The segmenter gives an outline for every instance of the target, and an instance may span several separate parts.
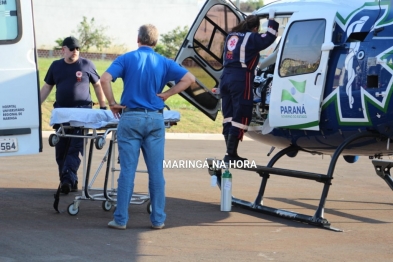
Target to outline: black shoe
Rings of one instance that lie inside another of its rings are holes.
[[[75,181],[74,185],[72,187],[71,192],[78,192],[78,181]]]
[[[61,186],[61,193],[66,194],[68,194],[71,190],[71,184],[69,183],[62,183]]]
[[[243,158],[237,155],[232,155],[226,154],[223,159],[224,163],[233,163],[237,161],[242,161],[242,162],[249,159],[245,158]]]
[[[227,152],[223,159],[224,163],[226,163],[238,161],[243,161],[247,160],[247,158],[243,158],[238,155],[237,153],[237,149],[239,144],[239,140],[236,136],[230,135],[229,135],[227,139]]]

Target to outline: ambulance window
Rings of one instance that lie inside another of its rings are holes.
[[[204,61],[210,65],[213,69],[218,70],[222,69],[223,65],[223,49],[225,40],[228,32],[241,21],[239,19],[228,7],[221,5],[214,5],[207,13],[198,28],[194,36],[194,49],[197,54],[202,57]]]
[[[20,12],[19,7],[19,0],[0,0],[0,44],[8,44],[19,41],[21,34],[21,27],[20,20],[18,16]]]
[[[283,49],[279,69],[280,76],[284,77],[311,73],[316,71],[319,66],[321,55],[321,47],[324,41],[325,27],[326,23],[325,20],[310,20],[306,21],[294,22],[291,26],[284,41]]]

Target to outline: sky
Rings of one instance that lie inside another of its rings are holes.
[[[146,23],[151,23],[156,25],[161,34],[166,34],[178,26],[191,26],[200,10],[201,6],[207,0],[151,0],[147,1],[131,0],[116,0],[108,1],[86,0],[82,1],[78,0],[57,1],[49,0],[33,0],[36,35],[36,43],[38,48],[45,49],[52,49],[56,44],[55,40],[75,33],[84,15],[89,19],[95,18],[96,25],[101,25],[107,28],[107,34],[112,40],[112,44],[115,48],[131,50],[137,48],[136,36],[139,25]],[[176,19],[168,19],[168,14],[176,13]],[[50,13],[55,19],[49,23],[47,17]],[[273,0],[264,0],[265,4]],[[93,9],[89,8],[94,5]],[[85,10],[89,10],[88,14]]]
[[[264,0],[264,3],[265,5],[274,1],[277,1],[275,0]],[[247,0],[239,0],[242,2],[249,1]],[[236,0],[232,0],[232,2],[236,3]]]

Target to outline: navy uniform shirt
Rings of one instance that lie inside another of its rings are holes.
[[[275,41],[276,37],[276,33],[278,29],[279,24],[273,20],[269,20],[268,25],[268,30],[266,33],[236,32],[229,33],[226,39],[224,50],[224,68],[233,69],[231,68],[240,69],[245,69],[243,70],[231,70],[231,72],[238,72],[243,77],[246,70],[253,73],[258,63],[260,55],[259,54],[260,51],[268,47]]]
[[[45,77],[44,81],[49,85],[56,85],[56,107],[75,107],[89,105],[91,102],[90,87],[90,83],[94,84],[99,81],[99,76],[93,63],[87,59],[79,57],[77,62],[70,64],[66,63],[63,59],[57,60],[52,63]]]

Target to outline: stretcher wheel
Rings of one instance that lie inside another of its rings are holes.
[[[67,211],[69,215],[74,216],[78,214],[79,210],[79,208],[74,208],[74,203],[71,203],[68,207]]]
[[[96,149],[100,150],[104,147],[105,143],[105,138],[102,136],[98,136],[95,141],[95,145]]]
[[[60,139],[58,135],[54,134],[51,134],[49,137],[49,144],[52,148],[53,147],[58,143]]]
[[[152,212],[152,208],[151,203],[150,201],[147,205],[147,211],[150,215]]]
[[[112,207],[112,203],[111,203],[108,201],[103,201],[102,203],[102,207],[104,211],[110,211]]]

